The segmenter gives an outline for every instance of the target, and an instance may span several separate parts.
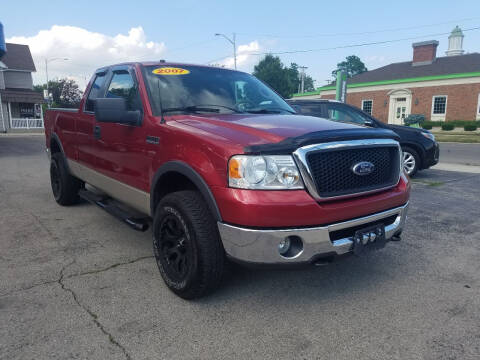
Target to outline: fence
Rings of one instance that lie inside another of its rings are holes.
[[[31,118],[12,118],[11,121],[11,128],[14,129],[36,129],[43,128],[44,126],[43,119]]]

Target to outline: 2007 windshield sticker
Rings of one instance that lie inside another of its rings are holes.
[[[185,75],[190,73],[190,71],[185,69],[172,67],[160,67],[162,68],[157,68],[152,71],[153,74],[162,75]]]

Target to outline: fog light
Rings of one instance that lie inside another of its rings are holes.
[[[286,237],[278,243],[278,250],[281,257],[289,259],[294,258],[300,255],[303,251],[303,242],[300,236],[295,235],[291,235]]]
[[[279,244],[278,245],[278,250],[281,255],[285,255],[289,250],[291,245],[289,238],[284,238],[286,239],[281,240]]]

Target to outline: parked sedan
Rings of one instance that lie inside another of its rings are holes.
[[[404,168],[409,176],[414,176],[417,171],[428,168],[438,163],[439,157],[439,146],[432,133],[424,129],[395,125],[386,124],[374,118],[370,115],[355,107],[347,104],[332,100],[322,100],[286,100],[299,114],[326,118],[335,121],[353,123],[371,127],[390,129],[399,135],[404,158]]]

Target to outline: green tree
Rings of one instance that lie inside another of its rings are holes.
[[[52,107],[74,108],[79,106],[82,97],[82,93],[79,88],[78,84],[73,80],[65,78],[62,79],[54,80],[48,82],[49,93],[52,94]],[[43,92],[46,88],[46,84],[39,85],[35,85],[34,90],[39,92],[43,94]]]
[[[341,62],[337,64],[337,70],[336,68],[333,72],[332,70],[332,75],[335,79],[336,77],[336,73],[338,70],[342,70],[347,74],[347,78],[350,78],[355,75],[368,71],[368,70],[365,65],[358,56],[352,55],[346,57],[346,60]]]
[[[259,79],[263,81],[284,97],[289,97],[292,93],[292,89],[293,85],[291,82],[291,76],[289,70],[284,66],[279,57],[274,56],[268,53],[254,68],[253,75]]]
[[[291,62],[290,67],[286,67],[281,61],[279,57],[268,54],[254,67],[253,75],[265,82],[282,96],[285,98],[291,97],[294,93],[298,92],[300,81],[299,73],[297,64]],[[313,78],[305,74],[304,83],[304,87],[305,91],[310,91],[314,90]]]

